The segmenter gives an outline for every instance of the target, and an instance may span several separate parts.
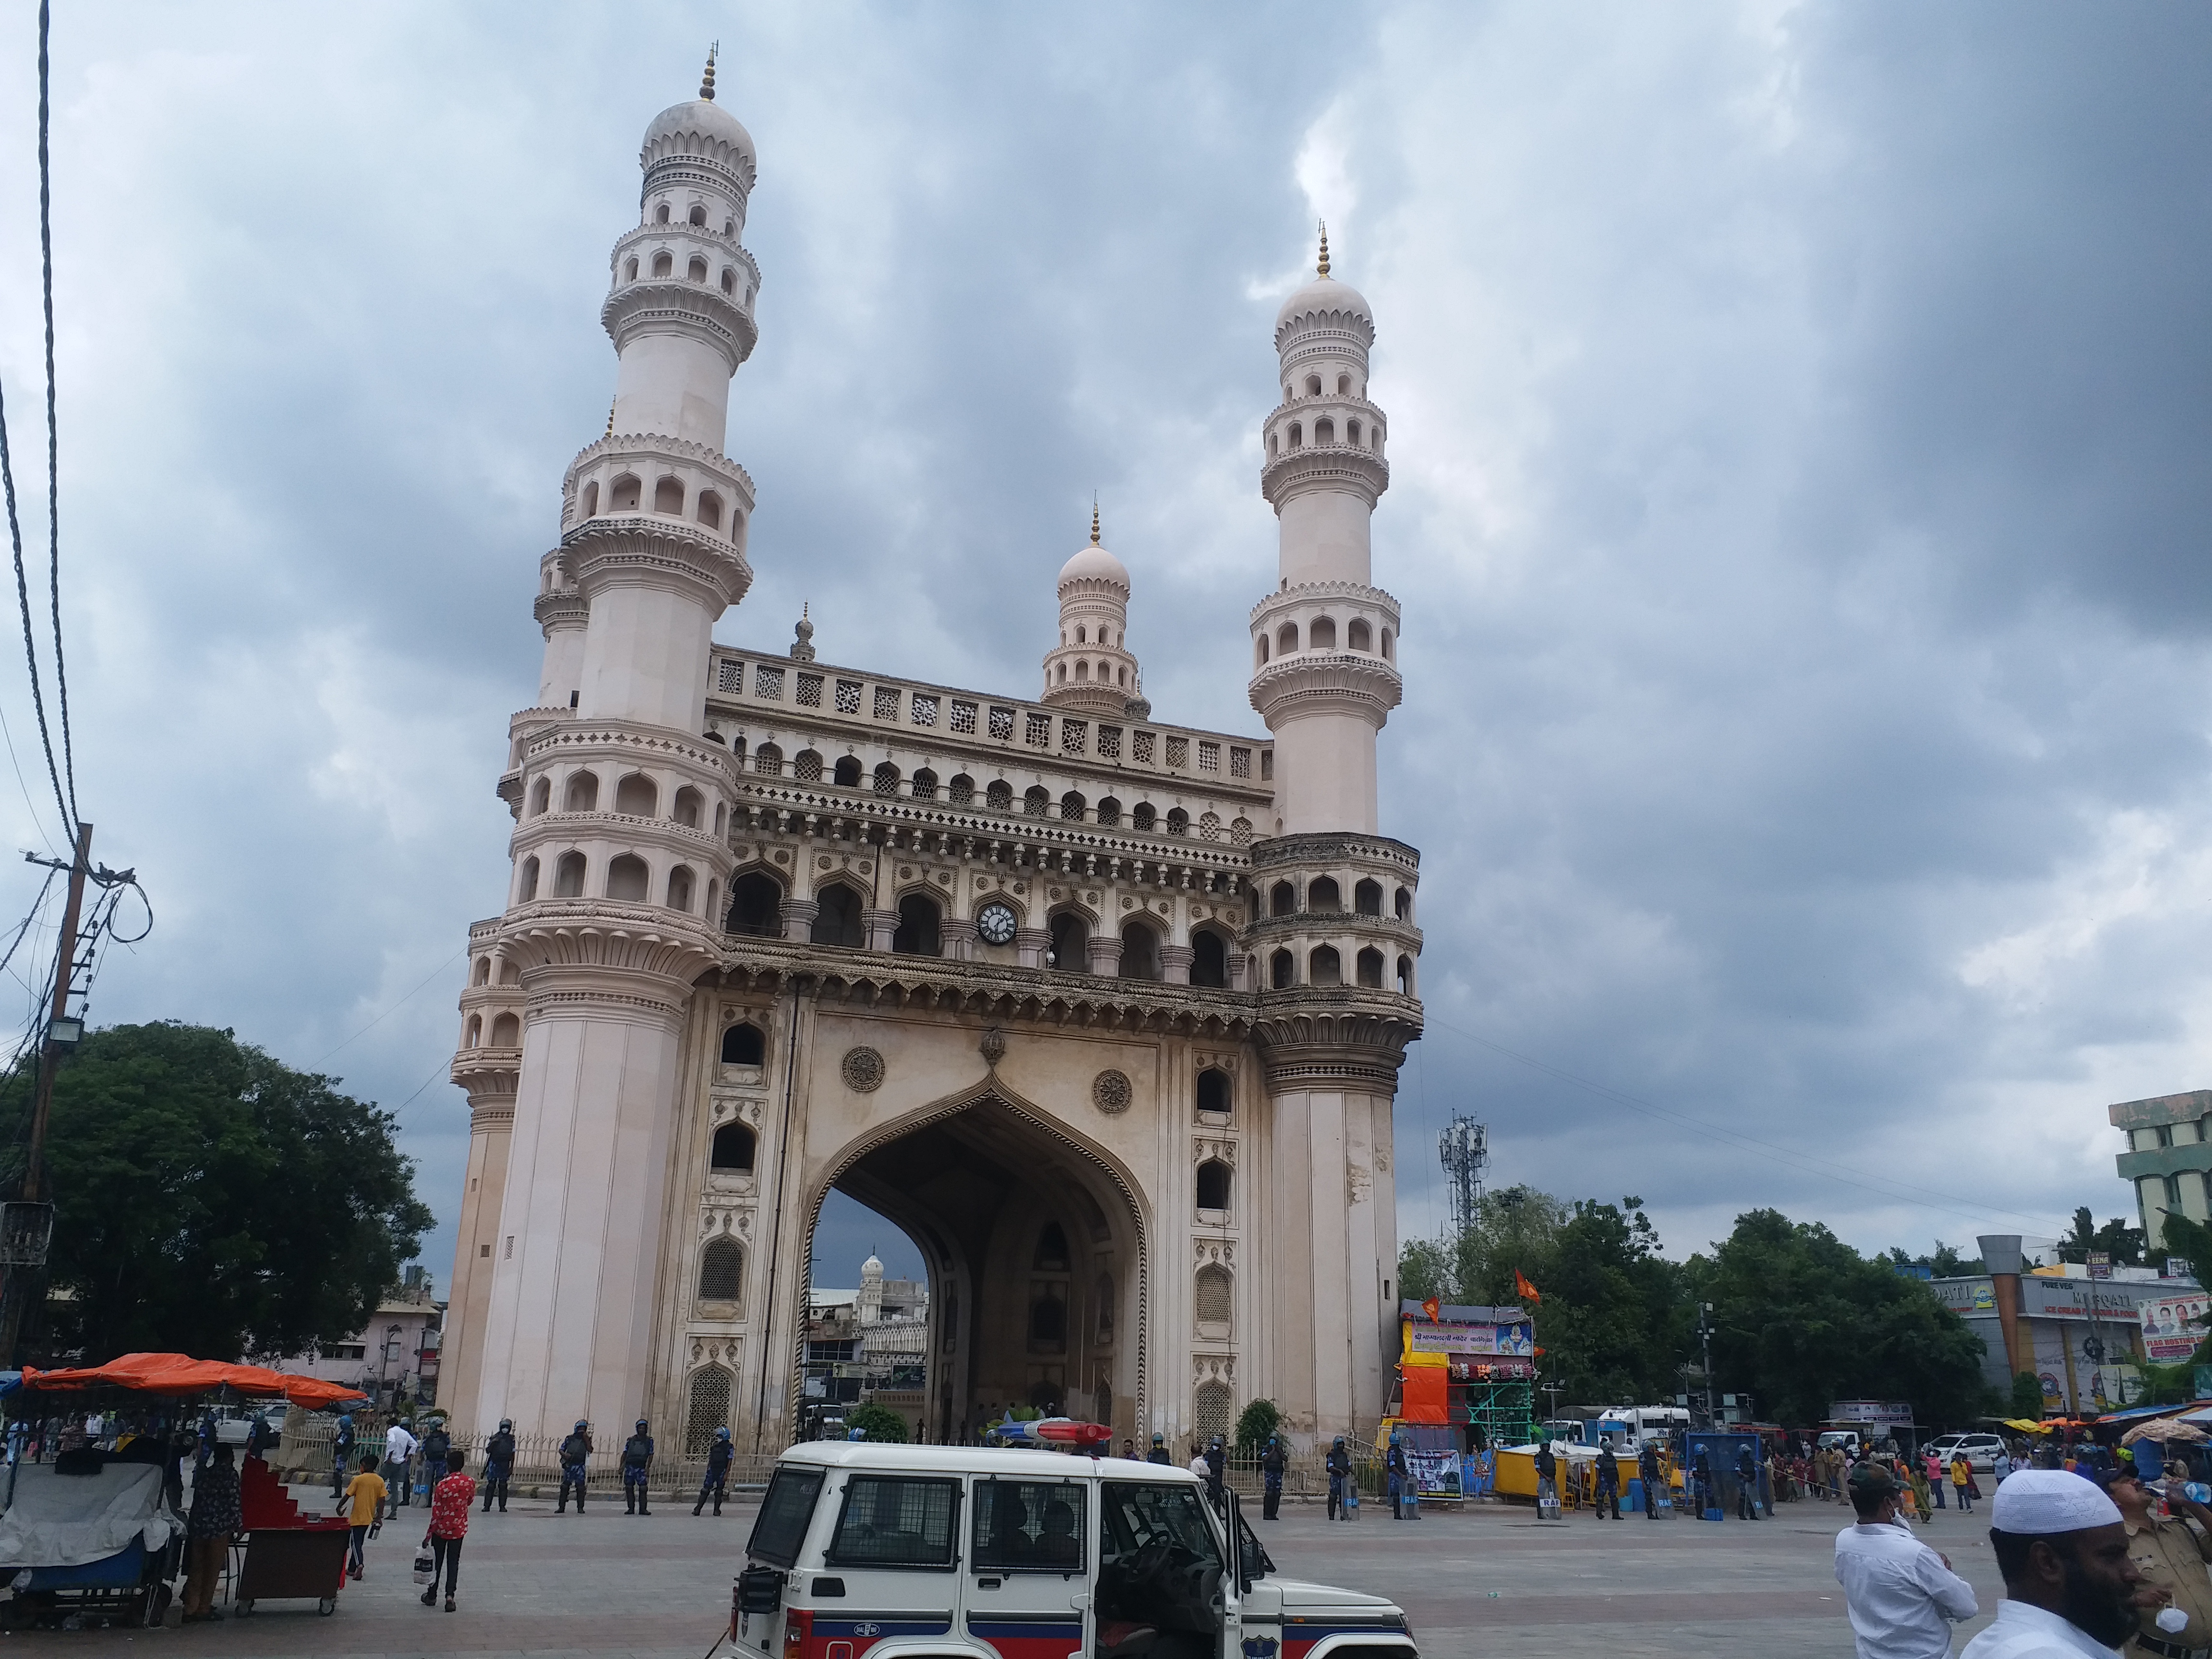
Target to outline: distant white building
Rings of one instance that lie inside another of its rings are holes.
[[[421,1405],[435,1404],[446,1304],[434,1298],[434,1287],[424,1268],[408,1267],[404,1283],[384,1294],[368,1327],[348,1340],[327,1344],[268,1362],[274,1369],[355,1387],[383,1401],[410,1400]]]

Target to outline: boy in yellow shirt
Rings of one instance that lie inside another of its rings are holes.
[[[360,1463],[361,1472],[348,1482],[343,1494],[349,1510],[350,1537],[348,1572],[357,1582],[364,1577],[364,1540],[378,1520],[387,1493],[386,1483],[377,1472],[378,1458],[374,1452],[363,1454]]]

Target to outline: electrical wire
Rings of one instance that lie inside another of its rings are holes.
[[[319,1067],[410,1001],[434,980],[468,951],[466,943],[442,963],[401,999],[388,1006],[368,1024],[339,1043],[313,1063]]]
[[[76,824],[62,785],[46,714],[33,626],[15,481],[7,430],[4,392],[0,392],[0,492],[4,494],[32,697],[50,777],[64,831],[64,839],[74,846]]]
[[[56,339],[52,225],[52,173],[50,152],[51,75],[50,64],[51,0],[41,0],[39,15],[38,75],[38,150],[49,478],[50,605],[55,655],[58,708],[67,797],[66,820],[74,830],[78,816],[74,788],[73,757],[58,592],[58,471]]]

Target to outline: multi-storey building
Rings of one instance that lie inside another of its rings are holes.
[[[542,559],[535,605],[546,644],[537,702],[514,717],[500,794],[516,818],[502,913],[475,926],[455,1076],[472,1109],[445,1393],[471,1427],[510,1416],[527,1433],[647,1415],[695,1442],[726,1422],[746,1446],[777,1446],[796,1421],[812,1225],[829,1190],[843,1190],[903,1227],[928,1265],[926,1428],[950,1437],[986,1403],[1025,1400],[1111,1422],[1117,1436],[1225,1431],[1243,1400],[1271,1396],[1300,1437],[1370,1426],[1382,1408],[1396,1337],[1391,1103],[1406,1043],[1419,1035],[1415,851],[1378,833],[1375,741],[1400,692],[1397,603],[1370,583],[1369,516],[1388,482],[1385,413],[1368,398],[1369,307],[1328,267],[1283,305],[1275,328],[1280,402],[1266,418],[1261,491],[1279,518],[1279,582],[1252,611],[1250,696],[1267,737],[1200,731],[1152,718],[1128,633],[1129,574],[1093,533],[1060,572],[1060,628],[1035,699],[972,691],[817,661],[805,617],[784,650],[716,645],[714,625],[746,592],[753,480],[721,451],[730,381],[754,346],[759,271],[739,242],[757,167],[752,139],[706,86],[647,129],[640,223],[616,243],[603,318],[619,359],[611,420],[563,479],[559,544]]]

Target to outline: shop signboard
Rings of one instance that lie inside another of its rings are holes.
[[[1910,1403],[1864,1401],[1838,1401],[1831,1404],[1828,1421],[1880,1427],[1911,1427],[1913,1424],[1913,1409]]]
[[[2175,1364],[2188,1361],[2205,1336],[2206,1327],[2198,1322],[2212,1306],[2212,1297],[2203,1292],[2151,1297],[2139,1303],[2138,1310],[2146,1353],[2152,1364]]]

